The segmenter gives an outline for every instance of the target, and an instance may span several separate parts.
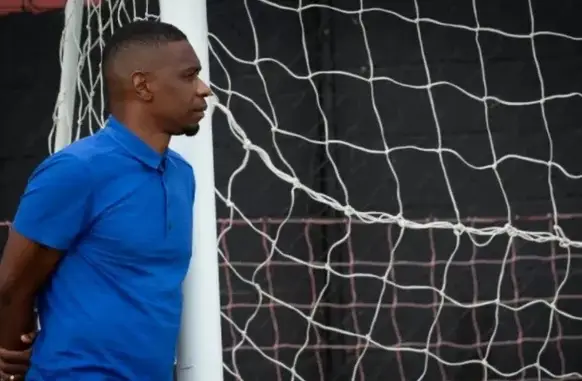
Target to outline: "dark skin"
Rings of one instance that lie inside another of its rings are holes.
[[[106,80],[109,84],[110,108],[113,115],[159,153],[167,149],[171,135],[194,135],[198,130],[198,124],[204,115],[206,108],[205,98],[211,95],[210,89],[198,76],[201,70],[200,63],[191,45],[186,41],[169,42],[161,47],[153,49],[156,54],[151,53],[153,48],[141,46],[118,53],[118,59],[106,66],[105,71]]]
[[[139,45],[130,47],[118,53],[114,59],[105,66],[104,73],[108,84],[111,113],[121,122],[155,150],[161,153],[167,150],[171,136],[182,135],[193,136],[198,130],[198,124],[204,115],[206,104],[205,98],[211,95],[210,89],[198,76],[201,70],[200,62],[191,45],[186,41],[176,41],[161,44],[155,47]],[[38,291],[56,269],[63,254],[57,250],[35,243],[11,229],[0,263],[0,380],[22,380],[29,366],[31,346],[35,333],[34,299]]]

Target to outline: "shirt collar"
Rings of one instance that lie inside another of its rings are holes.
[[[132,156],[143,163],[154,169],[160,169],[167,153],[160,154],[153,149],[130,130],[117,120],[114,116],[110,115],[106,123],[105,131]]]

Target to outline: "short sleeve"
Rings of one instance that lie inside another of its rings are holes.
[[[33,241],[52,248],[64,251],[68,249],[79,234],[88,225],[89,201],[93,186],[89,168],[82,160],[70,154],[60,152],[50,157],[38,166],[31,176],[25,191],[21,199],[12,227],[20,234]]]

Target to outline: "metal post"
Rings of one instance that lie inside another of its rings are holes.
[[[61,44],[61,71],[60,86],[57,101],[57,105],[55,136],[54,151],[58,151],[71,143],[75,105],[77,80],[79,75],[79,66],[80,44],[84,4],[82,0],[68,0],[65,7],[65,23],[62,36]]]
[[[184,307],[178,357],[178,381],[223,381],[220,303],[219,290],[216,217],[212,131],[211,126],[211,109],[208,114],[202,121],[199,133],[194,137],[174,137],[170,143],[171,147],[182,155],[193,166],[197,185],[194,209],[194,232],[193,257],[184,287]],[[201,78],[209,83],[209,67],[207,27],[206,0],[160,0],[160,13],[162,21],[173,24],[184,32],[197,53],[202,66]]]

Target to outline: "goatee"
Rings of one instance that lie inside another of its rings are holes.
[[[190,137],[194,136],[198,133],[200,129],[199,124],[195,124],[197,125],[186,126],[188,127],[184,128],[184,135]]]

